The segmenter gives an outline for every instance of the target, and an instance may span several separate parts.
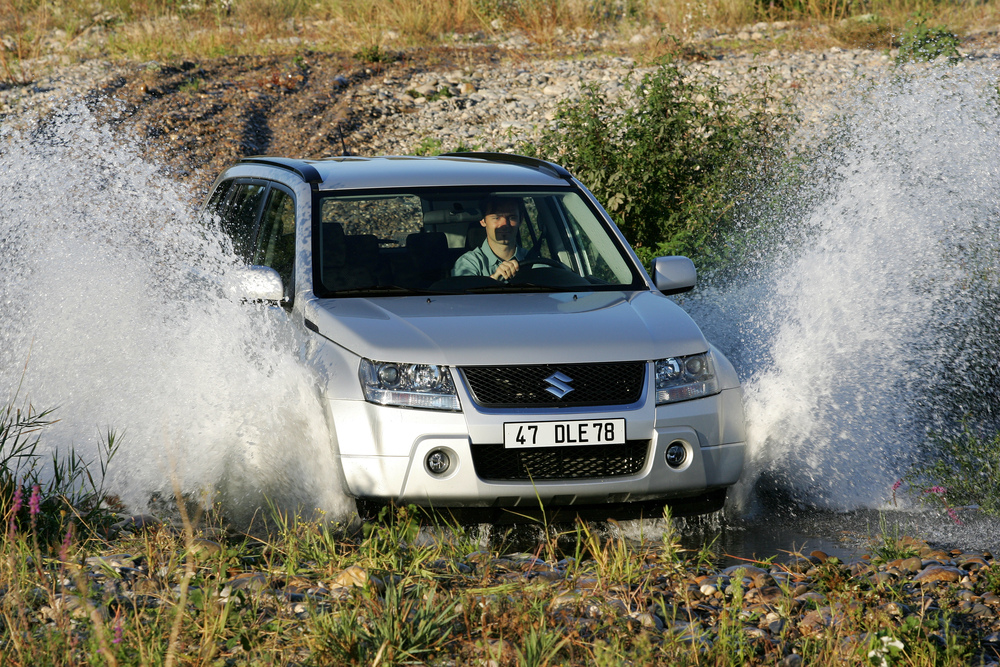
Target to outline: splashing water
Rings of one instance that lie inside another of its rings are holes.
[[[228,519],[239,525],[267,508],[265,498],[282,509],[321,510],[338,519],[353,508],[340,489],[327,427],[314,380],[297,361],[295,334],[275,310],[250,308],[224,296],[227,277],[237,262],[227,241],[198,222],[183,189],[94,119],[81,104],[29,132],[5,128],[0,135],[0,374],[7,400],[28,400],[40,409],[54,407],[58,422],[45,430],[41,445],[50,450],[74,447],[87,460],[97,460],[99,444],[113,428],[122,444],[108,471],[108,486],[132,509],[143,509],[152,497],[174,498],[174,483],[189,497],[222,503]]]
[[[987,74],[948,68],[880,83],[858,94],[854,108],[800,172],[803,185],[746,224],[746,235],[756,250],[736,278],[709,285],[688,305],[707,333],[734,362],[744,378],[751,451],[742,497],[762,485],[811,506],[840,509],[882,506],[896,478],[911,464],[926,431],[973,407],[998,409],[990,386],[1000,386],[989,337],[1000,344],[995,315],[1000,299],[1000,128],[995,81]],[[74,446],[92,461],[108,429],[115,429],[123,444],[109,471],[109,485],[130,508],[143,509],[152,495],[172,498],[174,481],[191,496],[222,500],[231,521],[247,521],[269,499],[284,508],[318,508],[339,519],[353,509],[341,490],[315,381],[297,360],[297,334],[272,310],[248,307],[224,296],[225,279],[237,262],[226,240],[196,221],[185,191],[79,106],[31,132],[0,129],[0,385],[42,408],[54,407],[60,421],[47,429],[41,443],[51,450]]]
[[[763,487],[807,506],[839,510],[885,506],[894,481],[912,464],[928,428],[939,428],[971,409],[985,419],[995,407],[996,296],[1000,264],[1000,126],[995,73],[942,67],[887,79],[859,92],[829,141],[808,157],[799,189],[757,216],[746,232],[757,252],[737,279],[707,289],[693,309],[710,338],[715,338],[743,375],[752,461],[742,481],[744,503],[752,486]]]

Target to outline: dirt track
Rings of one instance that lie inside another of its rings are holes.
[[[412,77],[429,63],[438,68],[449,66],[449,60],[458,61],[452,67],[489,63],[500,58],[492,48],[455,51],[434,50],[406,56],[390,63],[365,63],[349,57],[318,53],[300,58],[263,58],[241,57],[188,61],[164,66],[134,65],[121,69],[91,96],[92,107],[121,111],[117,121],[140,142],[148,142],[150,156],[174,171],[177,178],[190,182],[196,194],[205,192],[212,177],[241,156],[267,153],[312,158],[345,154],[366,154],[363,138],[357,136],[365,118],[383,114],[377,95],[358,91],[361,87],[388,76],[396,79]]]

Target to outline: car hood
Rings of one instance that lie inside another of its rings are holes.
[[[453,365],[577,363],[623,360],[644,360],[705,352],[709,345],[692,319],[676,304],[657,292],[595,292],[589,293],[462,295],[447,296],[313,299],[303,311],[309,328],[360,356],[375,360]]]

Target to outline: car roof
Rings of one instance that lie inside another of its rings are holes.
[[[376,189],[390,187],[471,186],[517,186],[530,187],[565,186],[572,178],[568,171],[556,164],[519,155],[488,153],[463,153],[426,157],[404,156],[360,157],[349,156],[312,160],[302,160],[264,156],[244,157],[239,164],[259,164],[291,170],[321,190]]]

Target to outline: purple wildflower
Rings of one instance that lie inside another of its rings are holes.
[[[32,493],[29,502],[29,513],[33,521],[40,512],[40,486],[36,483],[32,488]]]
[[[958,516],[957,511],[953,508],[949,507],[947,510],[948,515],[951,517],[955,524],[962,525],[962,522]]]
[[[72,538],[72,528],[69,528],[61,544],[59,552],[60,561],[64,563],[68,562],[69,558],[69,550]]]
[[[123,639],[123,627],[120,615],[116,615],[114,627],[114,636],[111,642],[115,644],[120,644]]]
[[[924,493],[932,493],[942,495],[946,493],[946,488],[939,486],[933,486],[924,490]]]
[[[16,531],[16,516],[20,510],[23,504],[23,494],[21,486],[17,486],[15,490],[12,509],[10,514],[8,536],[12,538]]]
[[[897,491],[902,484],[903,480],[899,479],[893,484],[892,489],[893,492]]]

